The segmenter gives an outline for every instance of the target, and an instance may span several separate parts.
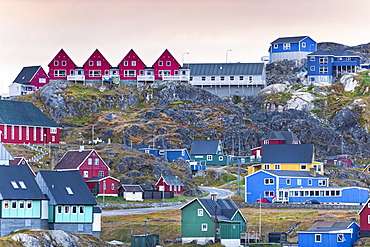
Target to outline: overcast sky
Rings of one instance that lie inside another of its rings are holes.
[[[228,53],[229,62],[260,62],[261,56],[268,55],[269,43],[279,37],[308,35],[319,43],[329,41],[349,45],[356,45],[370,42],[369,0],[348,1],[344,0],[0,0],[0,91],[8,91],[8,87],[13,81],[24,66],[41,65],[48,73],[48,64],[62,47],[78,66],[82,66],[95,49],[99,49],[112,66],[116,66],[132,47],[147,66],[151,66],[166,48],[171,52],[181,64],[184,56],[184,62],[226,62],[226,50],[231,49]],[[189,55],[182,54],[189,51]]]

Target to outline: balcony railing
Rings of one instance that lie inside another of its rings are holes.
[[[198,80],[194,81],[194,80],[189,82],[191,83],[189,84],[199,86],[201,85],[206,86],[224,86],[228,85],[241,86],[258,86],[265,85],[266,82],[263,80],[248,82],[250,81],[244,81],[236,80],[232,81],[228,80],[222,81],[204,81]]]
[[[67,76],[67,80],[72,81],[85,81],[85,76],[83,75],[69,75],[71,76]]]
[[[162,76],[162,80],[169,81],[169,80],[182,81],[189,81],[189,76],[187,75],[181,75],[179,76]]]

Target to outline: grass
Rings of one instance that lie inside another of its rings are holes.
[[[126,201],[124,198],[120,197],[105,196],[104,198],[101,196],[96,196],[95,199],[98,203],[103,203],[103,199],[104,201],[104,203],[121,204],[133,204],[152,203],[159,203],[166,202],[164,203],[175,202],[185,202],[188,198],[183,195],[176,195],[172,198],[164,199],[165,200],[159,199],[144,199],[144,201]]]

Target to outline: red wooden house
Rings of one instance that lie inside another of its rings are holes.
[[[63,49],[61,49],[48,65],[49,69],[49,76],[51,81],[58,81],[63,80],[61,81],[67,80],[67,77],[71,76],[75,76],[75,71],[77,66],[74,63]]]
[[[84,64],[83,66],[84,70],[85,80],[88,80],[92,82],[95,81],[100,81],[100,83],[103,79],[103,76],[110,76],[110,72],[111,66],[110,64],[104,57],[98,49],[97,48]]]
[[[181,181],[178,176],[161,176],[155,185],[157,191],[171,191],[175,193],[173,194],[182,194],[184,189],[184,185]]]
[[[56,124],[35,106],[30,102],[6,100],[0,100],[0,114],[1,118],[0,129],[0,142],[6,143],[25,144],[36,144],[55,143],[59,143],[60,139],[60,131],[61,127]]]
[[[90,189],[93,194],[97,195],[118,196],[118,184],[119,180],[109,176],[110,172],[110,168],[106,164],[104,161],[96,151],[97,150],[85,150],[82,149],[78,150],[71,150],[66,152],[53,169],[54,170],[78,170]]]
[[[157,80],[177,80],[179,79],[181,66],[168,50],[166,49],[153,65],[154,73],[156,81]]]
[[[49,83],[49,77],[41,66],[30,66],[28,67],[24,67],[13,82],[9,87],[9,96],[18,96],[25,95],[31,93],[32,93],[38,89]]]
[[[145,69],[146,65],[144,63],[138,56],[134,51],[132,48],[128,53],[118,65],[119,73],[121,79],[124,80],[132,80],[136,81],[139,75],[140,76],[144,76],[145,74]],[[154,81],[154,76],[153,79]]]
[[[358,213],[360,217],[360,237],[370,237],[370,197]]]

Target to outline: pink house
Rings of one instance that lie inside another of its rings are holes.
[[[109,76],[110,74],[111,65],[110,64],[104,57],[98,49],[96,49],[93,53],[83,65],[85,78],[87,80],[94,81],[98,81],[102,82],[103,76]]]
[[[49,76],[51,81],[55,81],[66,80],[68,76],[75,76],[75,71],[77,66],[75,64],[66,53],[63,49],[61,49],[48,65],[49,69]]]
[[[157,191],[171,191],[175,193],[173,194],[182,194],[184,190],[184,185],[178,176],[161,176],[155,185]]]
[[[177,79],[179,78],[181,66],[168,50],[166,49],[153,65],[155,78],[157,80],[167,80],[172,78]]]
[[[144,63],[138,56],[134,51],[132,48],[128,53],[118,65],[119,73],[121,79],[126,80],[134,80],[136,81],[138,76],[144,76],[145,71],[145,67],[146,67]]]
[[[71,150],[66,152],[53,169],[54,170],[78,170],[90,189],[94,195],[101,195],[118,196],[118,184],[119,180],[109,176],[110,172],[110,168],[109,168],[104,161],[96,151],[97,150],[85,150],[81,148],[80,150]]]

